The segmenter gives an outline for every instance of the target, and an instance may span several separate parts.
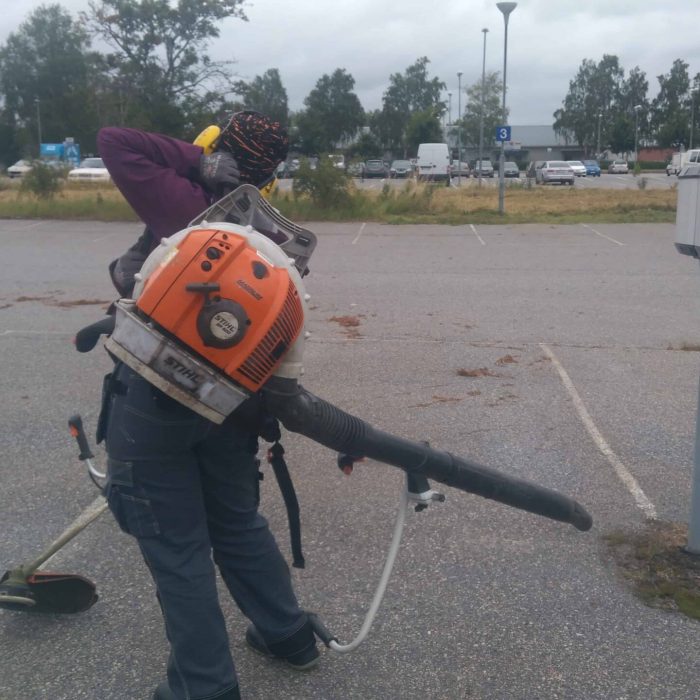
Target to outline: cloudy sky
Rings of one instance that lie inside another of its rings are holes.
[[[279,69],[292,109],[300,109],[307,94],[322,75],[343,67],[356,79],[355,89],[365,109],[379,108],[391,73],[401,73],[421,56],[428,56],[430,75],[442,79],[452,93],[452,116],[457,114],[458,71],[462,72],[462,87],[481,80],[483,40],[482,28],[487,28],[486,70],[503,70],[504,21],[493,0],[251,0],[246,5],[247,22],[229,18],[221,26],[221,37],[208,47],[211,58],[236,60],[235,70],[241,78],[250,79],[272,67]],[[605,52],[617,55],[626,72],[637,65],[647,74],[652,98],[658,87],[657,75],[668,73],[675,58],[687,61],[691,77],[700,71],[700,43],[697,38],[700,21],[700,0],[521,0],[510,18],[508,38],[508,103],[512,124],[551,124],[553,111],[559,107],[584,57],[598,61]],[[41,3],[36,0],[4,0],[0,43]],[[87,7],[87,0],[59,0],[74,15]]]

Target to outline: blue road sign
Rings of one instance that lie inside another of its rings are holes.
[[[496,141],[503,142],[511,140],[511,126],[500,126],[496,127]]]

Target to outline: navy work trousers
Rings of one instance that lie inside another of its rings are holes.
[[[171,399],[123,365],[118,365],[116,377],[121,390],[111,396],[107,427],[108,477],[105,496],[120,527],[136,538],[155,583],[169,641],[168,682],[176,697],[188,700],[214,698],[237,685],[237,678],[229,647],[225,623],[217,595],[215,564],[238,607],[254,624],[269,644],[285,640],[303,627],[307,619],[294,596],[289,569],[263,517],[258,513],[259,487],[256,430],[236,412],[218,426]]]

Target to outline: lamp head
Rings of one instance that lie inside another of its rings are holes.
[[[507,22],[508,17],[513,10],[517,7],[517,2],[499,2],[495,4],[502,13]]]

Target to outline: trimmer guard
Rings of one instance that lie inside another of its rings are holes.
[[[50,614],[71,614],[86,611],[98,600],[95,584],[81,575],[37,571],[25,579],[24,583],[12,583],[7,572],[0,584],[0,607],[11,610]]]

